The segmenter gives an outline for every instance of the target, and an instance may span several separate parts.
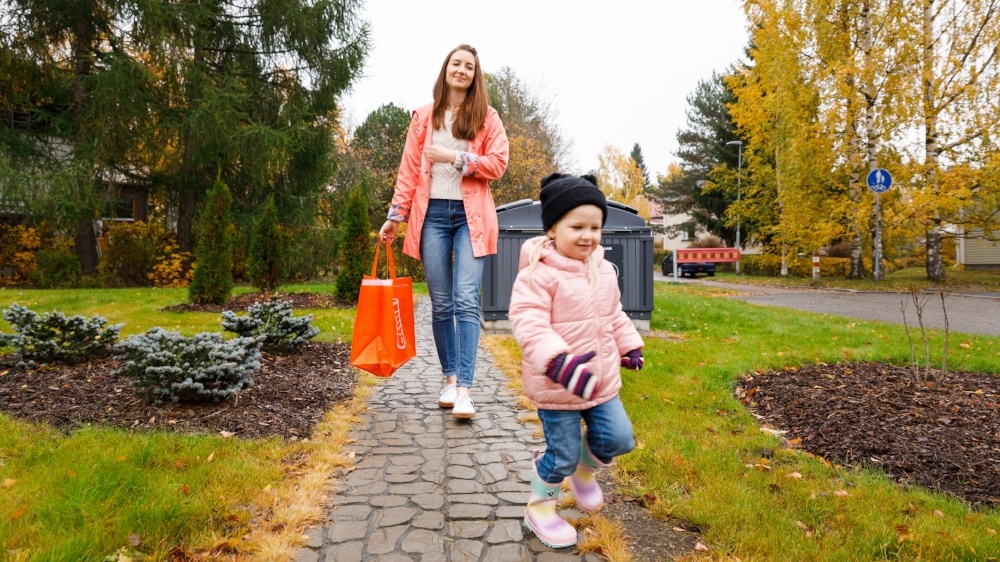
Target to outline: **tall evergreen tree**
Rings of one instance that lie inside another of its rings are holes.
[[[295,0],[280,2],[280,7],[267,0],[250,0],[236,4],[229,0],[185,3],[184,16],[178,23],[185,58],[162,57],[157,66],[170,77],[174,89],[156,113],[163,123],[163,144],[173,147],[157,164],[162,174],[157,180],[177,207],[178,240],[182,250],[190,245],[191,224],[201,191],[220,171],[234,193],[234,219],[247,233],[257,210],[268,196],[273,194],[281,223],[293,226],[311,223],[316,209],[316,198],[328,183],[335,166],[336,101],[360,74],[369,47],[367,23],[357,19],[362,0]]]
[[[195,258],[195,268],[192,283],[189,290],[189,301],[196,303],[211,303],[223,305],[228,301],[234,285],[232,272],[233,262],[233,225],[231,216],[232,196],[227,185],[220,180],[215,182],[207,197],[207,201],[199,222],[199,235]]]
[[[277,209],[273,197],[269,197],[258,219],[255,223],[249,254],[249,276],[253,285],[262,291],[269,292],[274,291],[285,277],[285,269],[282,248],[282,236],[278,222]]]
[[[371,226],[368,216],[368,205],[365,190],[359,185],[352,192],[345,209],[340,242],[340,267],[335,284],[336,293],[340,298],[353,302],[357,302],[363,276],[370,271],[372,257]]]
[[[649,189],[651,186],[649,174],[643,156],[641,146],[637,143],[635,143],[631,153],[631,157],[636,167],[640,171],[643,181],[643,189]]]
[[[370,178],[371,188],[368,195],[370,220],[372,224],[379,224],[385,220],[386,212],[394,192],[396,179],[411,118],[410,113],[396,105],[389,103],[374,110],[355,131],[348,149],[349,155]],[[356,176],[350,183],[344,184],[346,177],[342,177],[341,185],[356,185],[357,180]]]
[[[694,92],[688,96],[687,127],[676,134],[679,146],[677,154],[682,173],[659,177],[658,187],[652,190],[652,198],[659,202],[664,211],[671,214],[688,214],[709,232],[723,238],[729,246],[735,243],[735,225],[730,226],[726,213],[727,208],[736,198],[735,193],[731,194],[724,190],[709,190],[705,188],[710,179],[710,174],[719,167],[728,168],[735,172],[738,164],[737,153],[726,146],[727,142],[738,138],[727,106],[736,100],[727,86],[723,74],[713,72],[711,79],[699,81]]]
[[[360,74],[369,46],[367,23],[357,17],[362,0],[205,0],[198,2],[164,2],[160,0],[12,0],[0,6],[0,112],[0,181],[4,181],[4,202],[27,213],[73,226],[77,234],[77,250],[87,270],[94,270],[97,258],[93,224],[115,195],[118,182],[146,185],[165,202],[168,215],[176,221],[180,250],[191,250],[195,212],[205,191],[221,176],[233,189],[235,218],[246,227],[269,193],[275,193],[279,216],[291,224],[309,223],[316,207],[315,200],[334,168],[333,132],[337,100]]]
[[[138,60],[138,53],[148,51],[150,43],[140,29],[147,25],[152,7],[146,0],[54,0],[42,2],[31,0],[13,0],[0,7],[0,75],[5,86],[0,89],[0,140],[5,165],[0,166],[0,175],[5,203],[32,218],[46,218],[75,232],[76,250],[86,272],[95,273],[98,259],[94,222],[116,195],[115,183],[129,180],[136,172],[132,160],[149,135],[151,97],[156,96],[153,73]]]

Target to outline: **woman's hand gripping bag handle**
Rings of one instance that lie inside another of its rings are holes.
[[[411,277],[397,278],[391,246],[387,244],[386,249],[390,279],[380,279],[376,276],[381,240],[376,247],[371,275],[364,277],[361,283],[350,356],[351,365],[380,377],[389,377],[416,354],[413,304],[412,281]]]

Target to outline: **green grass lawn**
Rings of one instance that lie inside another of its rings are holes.
[[[211,435],[180,435],[164,433],[138,433],[91,427],[68,433],[10,418],[0,411],[0,560],[100,561],[124,548],[153,560],[165,560],[175,546],[212,544],[221,537],[241,537],[253,517],[260,517],[252,504],[263,491],[277,486],[287,477],[283,460],[301,452],[300,445],[288,445],[276,440],[240,440]],[[162,312],[163,307],[186,302],[187,289],[116,289],[28,290],[0,289],[0,309],[16,301],[40,314],[55,309],[69,315],[101,315],[113,323],[124,323],[122,338],[159,326],[189,335],[204,331],[222,332],[220,313]],[[295,315],[312,314],[321,332],[315,341],[350,341],[356,310],[333,308],[297,311]],[[331,293],[332,284],[283,286],[282,291]],[[0,319],[0,331],[10,332],[10,326]],[[252,291],[244,286],[235,293]]]
[[[0,288],[0,308],[16,302],[40,314],[56,309],[68,315],[77,314],[87,316],[96,315],[107,318],[110,324],[123,323],[122,338],[145,331],[156,326],[179,332],[187,336],[204,331],[221,332],[221,314],[204,312],[163,312],[162,308],[187,302],[188,289],[184,288],[143,288],[44,290]],[[296,315],[308,313],[313,315],[313,324],[322,330],[314,341],[350,341],[355,313],[354,309],[328,308],[296,311]],[[309,292],[329,294],[333,292],[333,284],[282,285],[282,292]],[[254,291],[250,286],[234,289],[234,295]],[[0,318],[0,330],[10,332],[10,326]],[[243,309],[235,309],[236,313],[245,313]]]
[[[741,283],[778,286],[796,286],[841,289],[849,289],[863,291],[907,291],[911,289],[922,290],[941,288],[948,291],[1000,292],[1000,270],[967,270],[955,268],[946,268],[946,280],[942,283],[936,283],[927,279],[926,270],[922,268],[909,268],[887,273],[881,282],[876,282],[869,277],[861,280],[849,280],[842,277],[834,277],[822,276],[822,265],[819,283],[814,284],[811,277],[767,277],[742,274],[738,276],[731,271],[724,271],[717,269],[715,280],[731,281]]]
[[[878,474],[837,467],[801,452],[781,448],[777,438],[759,431],[757,421],[731,394],[738,376],[756,370],[849,359],[907,362],[909,349],[901,326],[758,306],[721,297],[725,291],[692,285],[657,283],[651,334],[646,336],[646,369],[627,373],[622,395],[634,423],[638,448],[618,462],[636,497],[652,496],[654,513],[679,517],[699,525],[715,559],[736,556],[743,560],[977,560],[1000,557],[1000,512],[970,509],[959,501],[918,489],[904,490]],[[0,560],[103,560],[124,548],[151,560],[163,560],[174,546],[211,543],[216,537],[238,536],[251,524],[253,502],[261,492],[289,478],[284,461],[301,451],[274,440],[244,440],[86,428],[69,434],[0,415]],[[123,337],[157,325],[187,333],[221,330],[219,314],[164,313],[162,307],[185,302],[185,289],[134,289],[35,291],[0,289],[0,308],[16,301],[38,312],[56,309],[68,314],[97,314],[125,324]],[[1000,373],[1000,339],[952,333],[949,368]],[[350,341],[354,310],[303,310],[314,315],[322,341]],[[282,290],[330,292],[330,285],[302,285]],[[931,349],[940,351],[944,334],[931,331]],[[764,459],[765,447],[776,452]]]
[[[654,511],[697,523],[719,560],[729,553],[743,560],[977,560],[1000,556],[1000,512],[977,511],[956,500],[920,489],[904,490],[879,474],[839,467],[804,453],[781,448],[778,438],[759,431],[756,419],[732,396],[738,376],[759,369],[776,369],[808,363],[850,360],[906,363],[909,353],[903,328],[891,325],[755,305],[724,298],[720,290],[697,286],[657,283],[651,335],[646,338],[646,368],[640,372],[626,372],[622,395],[635,425],[638,449],[620,459],[620,466],[635,487],[634,494],[656,496]],[[1000,339],[953,333],[948,365],[953,369],[1000,373]],[[931,332],[931,348],[939,362],[944,333]],[[764,448],[777,452],[765,459]],[[956,346],[958,337],[969,345]]]

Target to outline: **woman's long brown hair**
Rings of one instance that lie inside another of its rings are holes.
[[[464,100],[453,117],[452,134],[457,139],[473,140],[483,125],[489,103],[488,94],[479,59],[476,49],[466,44],[462,44],[450,51],[444,61],[434,86],[434,101],[432,122],[435,129],[442,128],[448,100],[448,87],[446,81],[446,76],[448,64],[453,54],[458,51],[466,51],[473,55],[475,62],[475,70],[473,78]]]

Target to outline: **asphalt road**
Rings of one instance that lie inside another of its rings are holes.
[[[912,327],[917,325],[917,318],[913,301],[910,293],[865,292],[841,290],[766,287],[725,282],[708,281],[705,277],[685,282],[722,287],[741,292],[730,297],[756,304],[775,306],[902,325],[904,323],[901,302],[906,301],[906,322]],[[945,294],[944,308],[937,293],[921,294],[921,303],[926,299],[922,315],[925,327],[941,330],[945,328],[945,311],[950,332],[1000,336],[1000,293]],[[654,278],[659,281],[673,281],[658,274]]]

